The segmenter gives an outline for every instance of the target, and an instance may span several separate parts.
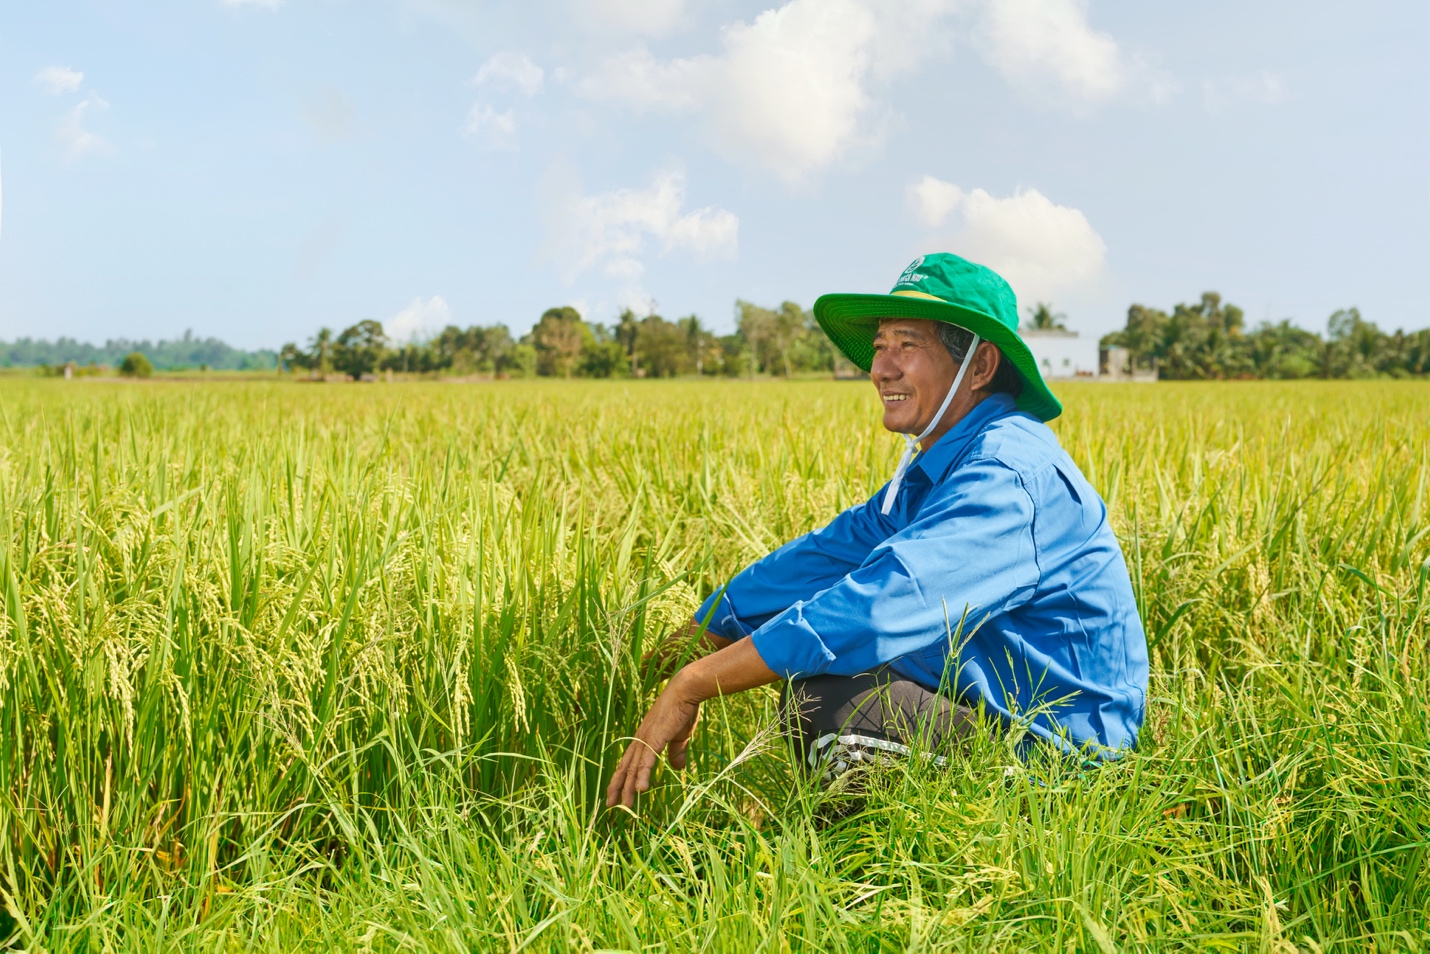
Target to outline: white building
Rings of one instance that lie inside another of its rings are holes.
[[[1045,379],[1084,377],[1096,377],[1099,373],[1099,347],[1097,338],[1083,338],[1076,332],[1064,330],[1042,330],[1022,329],[1020,334],[1036,361],[1039,369]]]
[[[1129,349],[1117,346],[1111,346],[1104,350],[1102,361],[1104,379],[1110,381],[1154,382],[1158,380],[1157,359],[1153,358],[1150,367],[1138,367]]]

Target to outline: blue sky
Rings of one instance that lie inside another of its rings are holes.
[[[69,335],[85,339],[213,334],[243,347],[273,346],[374,317],[405,337],[442,326],[504,322],[520,334],[550,305],[573,303],[592,320],[610,321],[623,305],[733,328],[733,300],[812,302],[823,291],[884,291],[915,254],[950,249],[1003,270],[1025,305],[1046,298],[1087,334],[1119,327],[1130,302],[1167,307],[1215,288],[1257,320],[1287,318],[1320,331],[1332,310],[1353,305],[1384,328],[1430,326],[1430,5],[1402,1],[1155,4],[1064,0],[712,0],[538,0],[510,5],[435,0],[0,0],[0,338]]]

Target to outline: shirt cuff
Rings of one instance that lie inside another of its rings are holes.
[[[738,618],[724,588],[711,594],[701,605],[694,615],[695,622],[702,623],[709,617],[707,632],[731,641],[736,641],[750,634]]]
[[[756,631],[751,637],[753,645],[767,666],[787,680],[807,678],[825,673],[836,659],[819,635],[802,616],[803,603],[798,603]]]

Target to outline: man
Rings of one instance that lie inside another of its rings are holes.
[[[608,805],[634,806],[663,750],[674,768],[683,769],[701,701],[786,679],[786,719],[810,768],[827,772],[923,742],[935,750],[976,729],[980,716],[1071,753],[1108,758],[1134,746],[1143,717],[1148,675],[1146,645],[1125,562],[1101,500],[1044,424],[1062,413],[1019,334],[1015,296],[1004,280],[988,269],[947,253],[916,259],[887,295],[826,295],[815,303],[815,316],[836,347],[870,375],[883,405],[883,426],[906,435],[906,448],[891,480],[875,497],[840,514],[825,528],[792,541],[745,569],[704,603],[688,630],[711,652],[677,671],[643,720],[609,783]]]

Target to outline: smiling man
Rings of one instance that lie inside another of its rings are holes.
[[[917,743],[948,752],[959,737],[981,730],[1013,731],[1076,754],[1106,759],[1134,746],[1143,717],[1148,677],[1146,644],[1127,569],[1103,503],[1044,423],[1062,413],[1018,333],[1016,299],[1005,281],[991,270],[948,253],[916,259],[886,295],[825,295],[815,303],[815,317],[838,348],[871,376],[883,406],[883,426],[906,436],[906,448],[889,483],[870,499],[752,564],[708,599],[673,646],[693,637],[706,654],[678,670],[645,717],[611,779],[607,804],[633,806],[663,750],[682,769],[702,701],[784,679],[785,722],[807,767],[826,777]]]

